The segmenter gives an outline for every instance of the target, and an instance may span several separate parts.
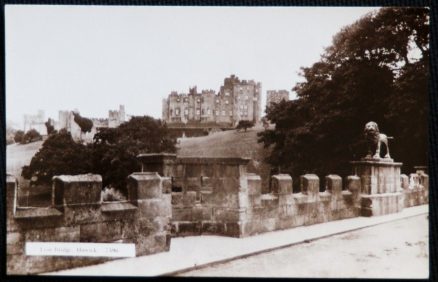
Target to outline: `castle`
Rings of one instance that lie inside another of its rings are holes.
[[[224,83],[220,88],[219,93],[216,94],[214,90],[203,90],[199,93],[196,86],[189,89],[189,93],[179,93],[172,90],[167,99],[163,99],[162,118],[170,127],[174,126],[191,127],[189,126],[206,127],[234,127],[241,120],[248,120],[256,123],[259,122],[261,113],[261,83],[250,80],[240,80],[236,75],[232,75],[224,79]]]
[[[286,90],[277,90],[279,91],[273,90],[268,90],[267,93],[267,97],[266,104],[268,107],[272,103],[276,104],[283,100],[288,101],[289,99],[289,92]]]
[[[73,140],[83,140],[87,142],[91,142],[95,134],[102,128],[114,128],[118,126],[125,121],[125,109],[124,105],[120,105],[118,110],[109,110],[108,118],[89,118],[93,121],[93,126],[90,132],[81,135],[81,129],[78,124],[74,120],[74,112],[78,113],[78,110],[72,111],[59,111],[59,118],[56,127],[57,130],[64,129],[71,133]]]

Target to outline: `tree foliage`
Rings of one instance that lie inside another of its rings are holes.
[[[130,121],[122,124],[117,128],[108,128],[100,131],[94,137],[94,143],[91,145],[93,149],[93,165],[96,169],[96,173],[102,174],[104,186],[110,185],[123,190],[126,184],[126,179],[129,174],[136,171],[140,171],[141,166],[137,159],[137,155],[141,153],[175,152],[175,140],[169,137],[169,133],[166,126],[159,120],[146,116],[141,117],[132,117]]]
[[[65,130],[61,130],[59,133],[51,134],[43,144],[42,148],[38,151],[32,159],[29,166],[24,166],[22,172],[23,177],[28,179],[35,177],[35,183],[40,184],[44,183],[49,184],[53,176],[67,174],[80,174],[92,172],[91,161],[89,157],[90,153],[87,147],[84,145],[76,143],[72,138],[70,133]]]
[[[249,120],[240,120],[236,127],[237,130],[244,129],[245,133],[249,127],[250,128],[254,126],[254,122]]]
[[[49,118],[45,123],[45,124],[47,130],[47,134],[49,135],[53,133],[54,133],[55,129],[53,124],[53,120]]]
[[[25,133],[23,133],[25,132],[21,130],[17,130],[15,133],[14,137],[14,141],[17,143],[21,143],[23,139]]]
[[[83,117],[78,113],[73,112],[75,124],[76,122],[80,128],[82,133],[91,132],[92,126],[93,128],[93,123],[90,119]]]
[[[280,170],[296,175],[307,173],[316,173],[320,175],[335,173],[346,175],[351,173],[349,161],[358,159],[366,154],[362,128],[367,121],[377,122],[381,131],[394,138],[390,143],[391,154],[396,160],[404,163],[403,170],[410,171],[413,165],[427,164],[427,93],[429,46],[429,12],[427,8],[382,8],[377,12],[369,14],[353,24],[344,28],[334,36],[332,45],[326,49],[320,60],[310,67],[302,68],[303,82],[296,85],[294,89],[297,93],[298,99],[286,102],[284,101],[267,109],[267,118],[277,125],[275,129],[260,133],[260,141],[273,149],[268,161]]]
[[[93,143],[88,145],[75,143],[70,134],[64,130],[54,133],[46,140],[38,153],[33,157],[29,166],[23,167],[22,175],[26,178],[37,177],[36,182],[50,184],[53,175],[68,174],[96,173],[102,175],[104,187],[113,187],[125,192],[126,179],[128,175],[141,169],[140,165],[137,160],[137,155],[141,153],[175,152],[175,140],[170,138],[166,127],[158,120],[146,116],[144,117],[135,117],[116,128],[106,128],[95,134]]]

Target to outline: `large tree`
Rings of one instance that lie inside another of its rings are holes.
[[[166,127],[158,120],[145,116],[143,117],[135,117],[116,128],[106,128],[95,134],[93,143],[88,145],[74,142],[70,134],[64,130],[56,132],[49,136],[38,153],[32,159],[30,165],[23,168],[22,175],[27,179],[34,177],[36,182],[50,184],[53,175],[68,174],[97,173],[102,175],[104,187],[110,186],[125,192],[126,179],[129,174],[140,171],[141,167],[136,156],[141,153],[175,152],[175,140],[170,138]]]
[[[425,8],[383,8],[376,12],[368,14],[353,24],[344,28],[334,36],[332,45],[326,49],[320,60],[310,67],[302,68],[303,82],[296,85],[294,89],[297,93],[298,99],[267,108],[267,118],[277,125],[275,130],[268,130],[261,133],[260,141],[273,149],[268,161],[278,169],[296,175],[312,172],[321,175],[335,173],[346,175],[351,173],[349,161],[361,158],[366,154],[363,138],[363,125],[369,121],[376,121],[383,132],[395,138],[390,143],[391,154],[398,161],[404,162],[404,171],[411,171],[413,165],[427,164],[427,85],[429,70],[429,10]]]
[[[117,128],[108,128],[101,131],[94,136],[94,143],[91,145],[92,149],[93,166],[96,172],[102,175],[103,179],[103,185],[108,186],[110,185],[124,191],[127,176],[133,172],[140,171],[141,166],[137,159],[137,155],[141,153],[175,152],[175,140],[169,137],[169,133],[165,125],[159,120],[146,116],[141,117],[132,117],[129,121],[122,124]]]

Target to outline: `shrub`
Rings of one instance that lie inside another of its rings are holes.
[[[236,127],[237,130],[244,129],[245,131],[246,132],[248,128],[250,128],[254,126],[254,122],[253,121],[245,120],[240,120],[237,126]]]
[[[38,131],[34,129],[31,129],[25,133],[21,141],[22,144],[25,144],[33,142],[42,140],[42,137]]]
[[[17,143],[21,143],[23,139],[25,133],[23,132],[25,131],[20,130],[16,131],[16,132],[14,136],[14,141]]]
[[[101,193],[102,197],[102,201],[106,202],[121,201],[126,200],[126,197],[118,190],[113,187],[105,187],[103,191]]]

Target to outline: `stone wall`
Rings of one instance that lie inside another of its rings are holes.
[[[301,192],[293,193],[292,179],[288,174],[272,175],[272,191],[262,194],[260,176],[246,171],[248,159],[234,158],[178,158],[173,154],[143,154],[139,156],[143,171],[156,171],[164,177],[168,177],[167,189],[172,190],[172,235],[177,236],[212,234],[240,237],[271,231],[361,216],[372,216],[401,211],[405,207],[428,204],[428,177],[424,172],[412,174],[410,182],[406,175],[390,182],[398,188],[387,187],[396,196],[388,195],[387,191],[376,191],[372,197],[388,199],[388,201],[374,201],[380,205],[375,207],[367,202],[370,195],[364,185],[366,178],[355,175],[349,176],[344,179],[337,175],[329,175],[324,178],[325,192],[319,192],[320,180],[316,174],[306,174],[299,178]],[[371,207],[381,213],[364,214],[364,210]]]
[[[58,176],[53,178],[52,197],[52,206],[45,208],[21,207],[17,206],[17,181],[11,176],[7,176],[7,274],[31,274],[65,269],[107,261],[112,258],[89,257],[25,256],[25,242],[104,242],[135,243],[136,256],[145,255],[169,250],[170,240],[171,195],[162,192],[167,179],[163,179],[156,173],[133,173],[128,178],[128,200],[120,202],[102,202],[101,197],[102,184],[100,175],[94,175]]]

